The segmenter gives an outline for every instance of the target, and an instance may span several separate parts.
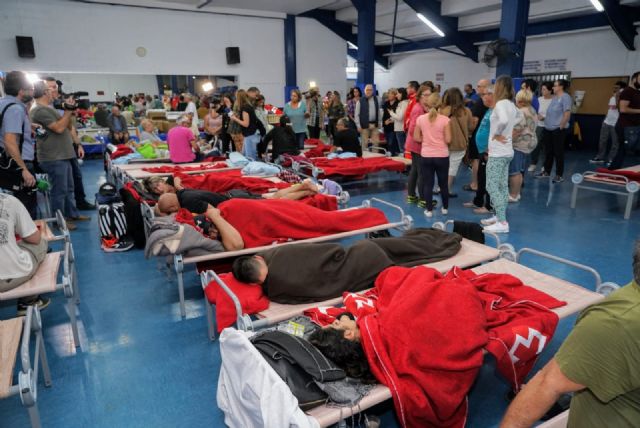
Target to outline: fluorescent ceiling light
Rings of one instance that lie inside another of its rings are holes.
[[[346,67],[346,72],[349,73],[356,73],[358,72],[358,68],[357,66],[354,66],[350,67]]]
[[[40,79],[37,74],[27,73],[26,76],[28,81],[32,84],[40,80]]]
[[[604,7],[602,5],[599,0],[591,0],[591,3],[595,9],[599,12],[603,12],[604,11]]]
[[[208,92],[214,89],[214,86],[212,82],[207,82],[202,85],[202,90],[206,92]]]
[[[417,17],[422,21],[429,27],[437,34],[441,37],[445,37],[445,34],[439,28],[423,15],[419,13],[418,12]],[[598,1],[596,0],[592,0],[592,2],[594,1]]]
[[[347,41],[348,47],[352,49],[358,50],[358,47],[356,45],[351,42]]]

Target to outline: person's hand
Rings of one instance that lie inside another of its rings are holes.
[[[362,128],[360,127],[357,128],[357,129],[359,133],[362,132]]]
[[[507,138],[502,135],[495,135],[493,139],[496,141],[497,141],[504,144],[505,143],[507,142]]]
[[[220,212],[220,210],[216,208],[209,204],[207,208],[207,209],[206,213],[208,217],[217,217],[221,215]]]
[[[34,187],[36,183],[36,180],[34,176],[26,168],[22,170],[22,178],[25,186],[28,187]]]
[[[84,159],[85,155],[85,152],[83,147],[80,143],[78,146],[77,153],[79,159]]]
[[[306,118],[310,118],[310,114],[309,113],[305,113],[304,116]]]

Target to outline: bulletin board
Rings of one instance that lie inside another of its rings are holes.
[[[621,80],[627,82],[629,76],[620,76],[616,77],[577,78],[572,78],[571,83],[570,92],[572,93],[577,90],[581,90],[585,91],[584,99],[580,108],[576,113],[581,114],[606,115],[607,111],[608,102],[613,93],[613,86],[616,82]]]

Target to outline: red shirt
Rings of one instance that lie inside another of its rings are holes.
[[[405,112],[404,121],[404,127],[405,133],[408,131],[409,127],[410,115],[412,110],[416,103],[416,94],[413,94],[409,96],[409,102]]]

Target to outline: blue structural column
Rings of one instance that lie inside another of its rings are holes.
[[[164,96],[164,84],[163,77],[160,75],[156,75],[156,79],[158,88],[158,93],[161,98],[163,94]]]
[[[179,93],[178,82],[177,76],[175,75],[171,75],[171,89],[172,93],[177,94]]]
[[[374,84],[375,37],[376,0],[351,0],[358,12],[358,32],[357,37],[358,55],[358,64],[357,85],[362,88],[365,84]]]
[[[295,15],[287,15],[287,16],[284,22],[284,41],[285,63],[285,81],[286,85],[284,89],[284,98],[287,103],[290,99],[290,93],[292,89],[297,89],[297,73],[296,66],[297,68],[296,51],[296,32]]]
[[[512,50],[517,54],[505,59],[499,60],[496,73],[497,76],[504,75],[508,75],[514,77],[521,77],[523,68],[529,10],[530,0],[510,0],[502,2],[502,14],[499,34],[500,38],[506,38],[512,45]]]
[[[195,85],[195,76],[191,75],[192,76],[187,76],[187,80],[188,92],[191,94],[195,94],[196,90]]]

